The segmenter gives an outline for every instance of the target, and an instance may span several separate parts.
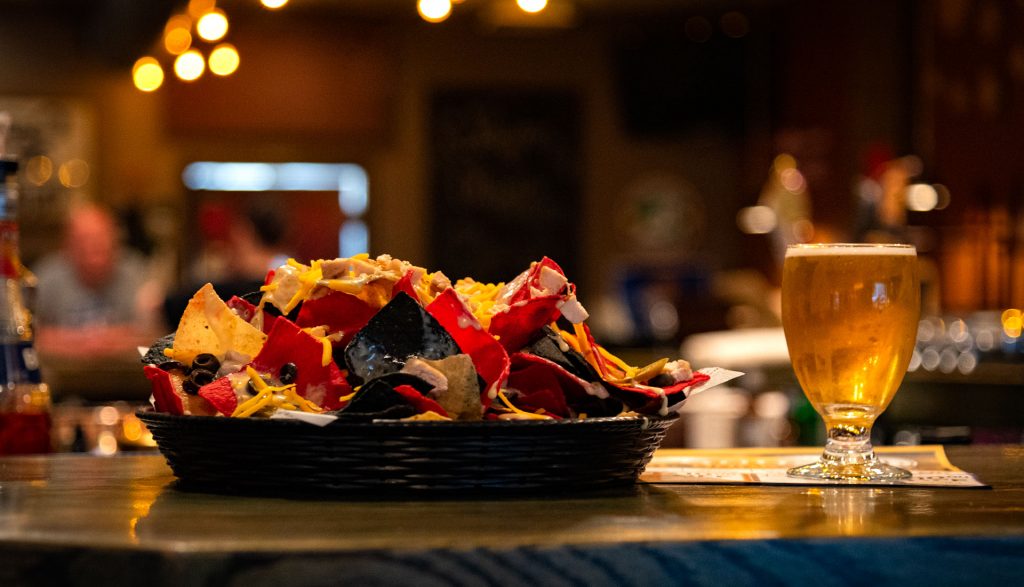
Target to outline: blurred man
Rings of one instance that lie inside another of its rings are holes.
[[[94,204],[83,204],[73,208],[68,216],[62,250],[41,260],[35,271],[38,281],[36,307],[37,345],[41,353],[79,357],[97,357],[119,355],[134,351],[137,345],[148,345],[153,337],[154,317],[159,294],[147,280],[147,268],[141,256],[120,247],[118,225],[110,212]]]
[[[289,256],[283,248],[288,228],[285,215],[277,201],[271,198],[262,198],[250,202],[240,211],[228,210],[228,219],[221,221],[227,226],[220,226],[224,233],[223,240],[208,239],[207,248],[216,242],[218,253],[226,259],[221,270],[197,272],[183,286],[168,296],[163,306],[164,319],[171,329],[176,325],[190,298],[206,282],[212,283],[219,296],[224,300],[256,291],[263,285],[268,271],[287,263]],[[221,262],[208,265],[220,266]]]

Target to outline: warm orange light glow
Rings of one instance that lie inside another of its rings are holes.
[[[1020,337],[1022,333],[1024,315],[1020,309],[1006,309],[1001,316],[1001,321],[1005,335],[1013,339]]]
[[[140,90],[146,92],[151,92],[156,90],[162,85],[164,78],[164,73],[162,68],[157,60],[150,56],[146,56],[137,60],[133,67],[133,80],[136,87]]]
[[[517,4],[522,11],[529,13],[537,13],[547,8],[548,0],[516,0]]]
[[[731,11],[724,14],[720,20],[720,24],[723,31],[726,35],[732,38],[741,38],[748,34],[750,25],[748,19],[743,13],[736,11]]]
[[[781,173],[782,171],[796,167],[796,161],[794,157],[788,154],[784,153],[776,157],[773,162],[773,166],[776,172]]]
[[[163,40],[165,49],[172,55],[179,55],[189,49],[192,41],[192,37],[188,28],[174,28],[166,31]]]
[[[227,33],[229,27],[227,18],[225,13],[217,8],[200,17],[196,25],[196,29],[199,37],[207,41],[217,41],[224,37]]]
[[[448,18],[451,13],[452,5],[451,0],[418,0],[417,9],[421,17],[428,22],[435,23],[441,22]]]
[[[40,186],[44,185],[52,177],[53,171],[53,161],[48,157],[41,155],[30,158],[26,165],[26,178],[35,185]]]
[[[266,8],[273,9],[277,9],[282,7],[288,3],[288,0],[261,0],[261,2]]]
[[[226,76],[231,74],[236,71],[239,65],[239,55],[235,47],[228,43],[223,43],[216,46],[211,53],[208,60],[210,71],[215,74],[221,76]]]
[[[188,4],[188,12],[194,19],[198,19],[204,14],[214,9],[216,2],[215,0],[190,0]]]
[[[90,173],[90,167],[84,160],[78,159],[73,159],[64,163],[59,167],[58,176],[61,183],[64,187],[73,188],[81,187],[87,183]]]
[[[197,49],[190,49],[176,58],[174,65],[174,69],[177,76],[184,81],[193,81],[201,77],[205,69],[205,63],[202,55]]]

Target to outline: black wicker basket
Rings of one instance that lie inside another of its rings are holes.
[[[635,484],[675,418],[628,417],[575,420],[525,420],[473,422],[393,421],[366,423],[334,423],[321,427],[293,420],[241,419],[171,415],[144,410],[137,415],[146,424],[183,488],[226,493],[329,496],[338,494],[395,492],[399,493],[482,492],[577,491]]]

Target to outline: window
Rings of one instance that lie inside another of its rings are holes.
[[[246,192],[336,192],[338,205],[343,216],[338,235],[338,256],[347,257],[369,251],[369,230],[363,218],[368,206],[368,179],[365,169],[360,165],[349,163],[315,163],[293,162],[285,163],[195,162],[186,166],[182,175],[184,184],[192,191]]]

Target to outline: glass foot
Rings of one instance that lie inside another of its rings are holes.
[[[870,441],[870,424],[866,425],[847,423],[829,424],[827,438],[823,453],[818,462],[794,468],[787,471],[787,475],[800,478],[846,482],[851,484],[869,482],[893,482],[912,477],[909,471],[883,463],[877,459]]]
[[[841,481],[851,483],[874,482],[891,482],[911,478],[911,473],[907,470],[886,464],[875,459],[865,462],[853,463],[831,462],[824,460],[787,470],[787,475],[795,477],[820,480]]]

